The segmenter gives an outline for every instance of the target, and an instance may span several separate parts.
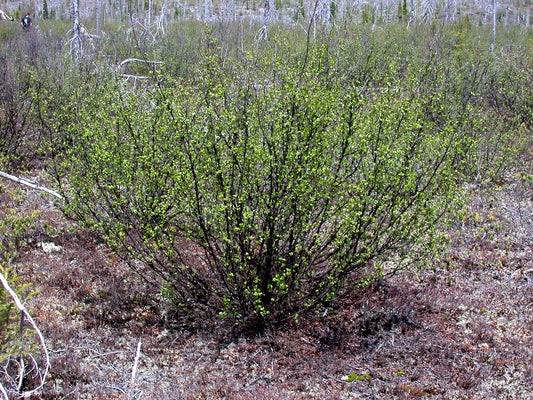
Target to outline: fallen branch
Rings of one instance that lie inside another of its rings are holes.
[[[55,191],[52,190],[41,186],[38,182],[34,181],[31,181],[27,179],[14,176],[1,171],[0,172],[0,176],[13,181],[30,187],[35,189],[40,190],[52,195],[61,199],[65,198]]]
[[[123,76],[127,81],[131,78],[133,78],[135,82],[139,79],[153,79],[153,76],[148,76],[129,74],[122,71],[123,67],[132,62],[137,62],[156,65],[157,64],[163,64],[163,62],[161,61],[146,60],[137,58],[129,58],[122,61],[116,66],[115,71]]]
[[[163,64],[163,62],[161,61],[146,60],[137,58],[129,58],[122,61],[117,65],[116,70],[118,71],[125,65],[132,62],[139,62],[149,64]]]
[[[7,13],[2,10],[0,10],[0,18],[5,20],[14,21],[15,21],[15,19],[7,14]]]
[[[141,339],[139,339],[134,363],[130,382],[130,386],[128,391],[127,400],[133,400],[134,396],[136,375],[140,358],[141,352]]]
[[[40,376],[40,382],[38,386],[32,390],[19,393],[23,397],[30,397],[43,387],[50,368],[50,360],[44,337],[31,315],[23,304],[18,296],[9,284],[2,272],[0,272],[0,280],[5,290],[9,293],[18,309],[25,315],[37,335],[44,354],[45,360],[44,372]],[[5,388],[2,386],[0,390],[2,394],[6,394]],[[35,359],[34,361],[36,365]]]
[[[135,81],[139,79],[140,80],[152,79],[152,77],[148,76],[138,75],[126,74],[122,74],[122,77],[126,78],[126,80],[127,82],[130,78],[134,80]]]
[[[0,393],[2,393],[3,397],[4,400],[9,400],[9,398],[8,394],[6,390],[0,382]]]

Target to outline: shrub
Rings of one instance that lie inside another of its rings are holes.
[[[28,35],[17,25],[10,24],[10,31],[0,30],[5,37],[0,42],[1,53],[0,66],[0,161],[6,164],[1,167],[14,170],[26,167],[40,156],[41,132],[34,116],[34,96],[32,84],[38,81],[34,77],[58,76],[57,69],[52,70],[49,66],[53,63],[60,65],[61,38],[51,33],[42,33],[32,32]],[[12,30],[15,25],[17,30]]]
[[[323,64],[324,53],[311,54],[308,70],[271,65],[272,75],[259,81],[249,63],[233,64],[232,71],[212,52],[207,51],[192,83],[168,82],[142,94],[126,90],[112,79],[100,79],[97,87],[85,88],[68,110],[71,123],[60,125],[61,138],[69,137],[69,144],[54,166],[67,201],[65,212],[100,234],[136,268],[140,260],[164,280],[165,293],[179,305],[243,319],[254,318],[260,328],[265,321],[294,316],[331,301],[339,290],[350,289],[391,272],[417,257],[409,250],[430,244],[437,225],[458,199],[458,169],[472,145],[471,135],[449,115],[430,121],[426,115],[444,100],[436,94],[421,97],[398,79],[390,78],[380,87],[360,87],[314,69]],[[384,270],[383,264],[393,259],[397,261]]]
[[[28,152],[27,144],[28,140],[30,126],[32,105],[31,98],[28,94],[28,74],[26,69],[20,65],[16,65],[16,61],[4,56],[1,61],[0,76],[0,156],[13,162],[19,161],[22,156]]]

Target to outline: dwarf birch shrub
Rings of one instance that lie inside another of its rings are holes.
[[[457,166],[472,140],[446,116],[437,123],[425,117],[433,99],[402,88],[401,81],[390,78],[383,87],[361,90],[356,84],[342,85],[331,75],[319,74],[311,61],[308,69],[272,67],[272,77],[258,80],[249,64],[234,65],[230,74],[216,55],[207,51],[191,82],[167,82],[141,95],[110,79],[102,79],[62,113],[56,109],[53,117],[64,122],[56,126],[59,137],[70,138],[62,154],[55,159],[55,171],[67,201],[64,211],[98,233],[136,269],[140,262],[162,279],[166,294],[180,306],[226,315],[242,320],[253,317],[260,328],[265,321],[296,315],[331,301],[340,290],[348,290],[390,272],[417,257],[411,250],[419,250],[431,242],[436,226],[457,201]],[[395,258],[396,263],[384,270],[381,263]]]

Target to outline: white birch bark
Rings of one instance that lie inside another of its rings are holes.
[[[73,36],[71,40],[71,51],[75,57],[76,60],[79,60],[83,55],[82,43],[81,34],[81,26],[79,16],[79,0],[73,0],[73,17],[74,21],[73,30]]]
[[[165,27],[168,21],[168,0],[164,0],[163,3],[161,11],[160,19],[160,23],[162,30]]]
[[[491,51],[492,55],[494,52],[496,36],[496,30],[497,10],[497,4],[496,0],[492,0],[492,34]]]
[[[100,0],[95,0],[95,12],[96,30],[96,34],[99,35],[100,35]]]
[[[207,22],[207,21],[211,20],[213,11],[213,5],[212,0],[204,0],[204,7],[203,20]]]

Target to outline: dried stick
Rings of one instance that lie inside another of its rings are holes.
[[[17,390],[20,392],[22,389],[24,378],[25,365],[23,351],[23,341],[24,319],[24,314],[25,313],[21,312],[20,317],[20,326],[19,330],[20,340],[19,352],[20,360],[20,366],[19,371],[20,369],[19,378],[19,382]]]
[[[62,196],[58,193],[50,189],[41,186],[38,182],[29,180],[24,178],[20,178],[6,173],[1,171],[0,172],[0,176],[13,181],[30,187],[35,189],[40,190],[52,195],[61,199],[63,199],[63,196]]]
[[[129,74],[120,72],[124,66],[130,63],[135,62],[145,63],[145,64],[149,65],[164,64],[164,62],[160,61],[147,60],[143,59],[135,58],[129,58],[122,61],[116,66],[115,71],[121,74],[121,76],[125,77],[127,82],[130,78],[133,78],[135,82],[138,79],[153,79],[153,77],[149,76],[137,75]]]
[[[7,13],[2,10],[0,10],[0,18],[5,20],[14,21],[15,21],[15,19],[7,14]]]
[[[161,61],[147,60],[136,58],[129,58],[120,62],[116,68],[117,71],[125,65],[132,62],[137,62],[149,64],[163,64],[165,63]]]
[[[9,400],[9,398],[8,394],[6,390],[0,382],[0,393],[2,393],[4,400]]]
[[[136,354],[131,376],[130,385],[127,396],[127,400],[133,400],[134,396],[136,375],[139,361],[141,353],[141,340],[140,338],[138,344]]]
[[[41,382],[37,387],[32,390],[21,393],[21,397],[29,397],[34,394],[40,389],[44,386],[45,380],[49,370],[50,366],[50,360],[44,337],[31,315],[23,304],[18,296],[15,292],[10,286],[7,280],[0,270],[0,280],[5,290],[9,293],[18,309],[26,316],[32,327],[35,331],[39,339],[45,358],[45,364],[44,371],[41,376]],[[2,386],[0,390],[5,394],[5,388]]]

